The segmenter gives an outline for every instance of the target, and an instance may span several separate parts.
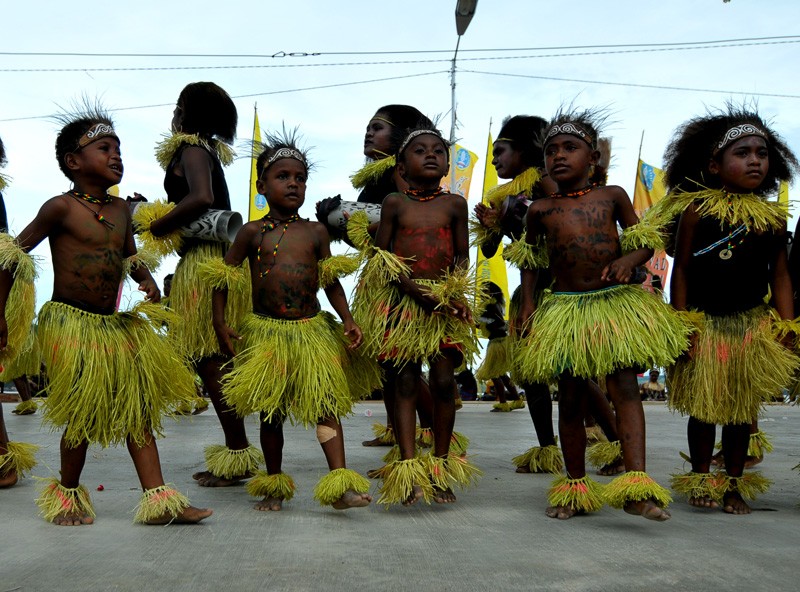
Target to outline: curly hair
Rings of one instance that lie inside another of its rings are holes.
[[[92,103],[85,99],[81,105],[75,105],[75,112],[69,112],[65,111],[54,116],[54,120],[63,126],[57,136],[55,146],[56,157],[60,169],[68,179],[73,180],[71,171],[67,167],[64,159],[67,154],[80,151],[79,142],[82,136],[94,126],[100,123],[107,125],[113,128],[114,124],[110,116],[99,103]]]
[[[0,140],[0,167],[4,167],[7,162],[7,160],[5,148],[1,137]]]
[[[798,162],[796,157],[778,134],[776,134],[754,109],[750,110],[745,106],[736,106],[729,103],[723,110],[709,111],[706,115],[693,118],[678,127],[664,154],[665,180],[668,190],[695,191],[705,188],[717,189],[722,187],[722,180],[717,176],[709,173],[709,164],[712,158],[719,163],[727,148],[715,153],[715,149],[728,130],[742,124],[750,124],[763,131],[768,150],[769,168],[763,182],[755,192],[762,195],[776,192],[780,181],[788,181],[798,172]]]
[[[522,160],[526,167],[536,167],[540,169],[544,168],[543,146],[542,142],[549,122],[539,116],[517,115],[506,117],[503,121],[502,126],[495,141],[508,141],[514,150],[520,152]]]
[[[238,116],[235,105],[226,91],[212,82],[195,82],[187,85],[180,93],[177,104],[178,108],[182,110],[181,128],[184,132],[197,134],[201,136],[210,138],[214,137],[228,144],[232,144],[236,135]]]

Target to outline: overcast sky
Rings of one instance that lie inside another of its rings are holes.
[[[239,140],[250,139],[255,101],[263,128],[299,125],[318,167],[309,181],[304,216],[313,216],[314,201],[340,192],[345,199],[356,199],[347,177],[362,165],[363,128],[379,105],[408,102],[430,116],[441,115],[448,132],[450,104],[449,64],[456,42],[453,0],[405,0],[396,3],[321,0],[286,2],[159,2],[140,0],[135,3],[82,2],[60,3],[15,2],[4,7],[0,43],[0,134],[6,146],[12,182],[5,195],[12,233],[21,231],[46,199],[70,187],[54,160],[55,123],[41,118],[83,95],[99,98],[114,113],[126,167],[120,194],[139,192],[152,199],[163,198],[163,174],[153,155],[154,144],[169,127],[173,106],[183,85],[197,80],[213,80],[234,96],[239,113]],[[503,116],[517,114],[552,115],[563,102],[611,108],[613,124],[605,132],[614,141],[610,181],[632,192],[641,134],[644,130],[643,159],[657,167],[675,126],[706,109],[758,93],[785,96],[758,96],[759,108],[794,150],[800,150],[800,85],[796,71],[800,56],[800,3],[796,0],[713,0],[541,2],[537,0],[480,0],[476,15],[461,42],[458,61],[457,92],[460,143],[480,155],[469,202],[479,201],[489,120],[496,135]],[[249,163],[242,158],[226,171],[234,208],[246,215]],[[773,40],[719,43],[722,47],[694,46],[570,49],[579,46],[662,44],[766,38]],[[44,259],[38,297],[40,304],[50,296],[49,249],[46,244],[34,251]],[[206,54],[210,57],[117,57],[71,56],[66,54]],[[389,78],[394,80],[308,90],[301,89]],[[352,54],[347,52],[427,52],[444,49],[444,53]],[[154,275],[159,279],[175,267],[172,260]],[[503,48],[523,51],[481,52],[470,50]],[[23,56],[22,52],[58,53],[63,55]],[[700,92],[647,86],[705,89]],[[280,53],[320,54],[271,57]]]

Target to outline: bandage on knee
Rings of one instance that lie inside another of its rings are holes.
[[[318,440],[321,445],[336,437],[337,433],[335,429],[325,425],[316,425],[316,435]]]

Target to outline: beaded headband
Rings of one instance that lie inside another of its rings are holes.
[[[433,135],[440,139],[447,148],[447,143],[438,131],[434,130],[426,129],[419,129],[421,130],[416,130],[410,133],[403,142],[398,151],[398,154],[401,154],[410,142],[417,137],[428,134],[429,135]]]
[[[295,149],[286,147],[282,147],[277,150],[273,156],[268,159],[265,169],[272,165],[276,160],[289,158],[297,160],[302,163],[304,167],[308,168],[307,162],[303,154],[299,151]]]
[[[585,141],[591,148],[595,148],[594,138],[577,123],[573,122],[563,122],[565,123],[553,125],[548,131],[545,138],[545,146],[551,138],[557,135],[566,134],[575,136]]]
[[[750,123],[744,123],[733,127],[726,131],[722,138],[718,143],[713,153],[716,154],[723,150],[726,146],[741,138],[749,136],[758,136],[766,139],[767,137],[763,131]]]
[[[107,123],[100,122],[93,125],[78,141],[76,150],[82,149],[89,144],[104,137],[113,137],[119,139],[113,128],[113,126]]]

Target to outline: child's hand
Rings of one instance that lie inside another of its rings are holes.
[[[139,284],[138,290],[145,293],[145,299],[151,302],[156,303],[160,302],[161,297],[159,288],[153,279],[150,278],[143,281]]]
[[[129,196],[127,196],[126,201],[131,202],[148,202],[147,198],[140,194],[136,192],[134,192],[133,197]]]
[[[629,283],[633,275],[633,271],[635,267],[630,260],[625,257],[621,257],[608,264],[603,270],[601,274],[601,280],[605,282],[617,282],[623,284]]]
[[[448,312],[458,319],[473,325],[473,320],[471,311],[468,305],[463,302],[453,299],[449,301]]]
[[[526,332],[525,329],[527,322],[533,313],[532,307],[523,304],[520,308],[516,317],[512,319],[511,330],[512,334],[517,335],[521,337],[525,336]]]
[[[351,341],[347,349],[353,350],[357,349],[361,344],[364,337],[360,328],[352,319],[349,319],[344,322],[344,335]]]
[[[233,345],[233,341],[239,341],[243,338],[224,322],[219,324],[215,322],[213,325],[222,353],[233,358],[236,353]]]
[[[499,212],[495,208],[486,206],[485,204],[480,203],[475,206],[474,211],[476,217],[482,226],[487,227],[492,227],[496,226],[498,222]]]

